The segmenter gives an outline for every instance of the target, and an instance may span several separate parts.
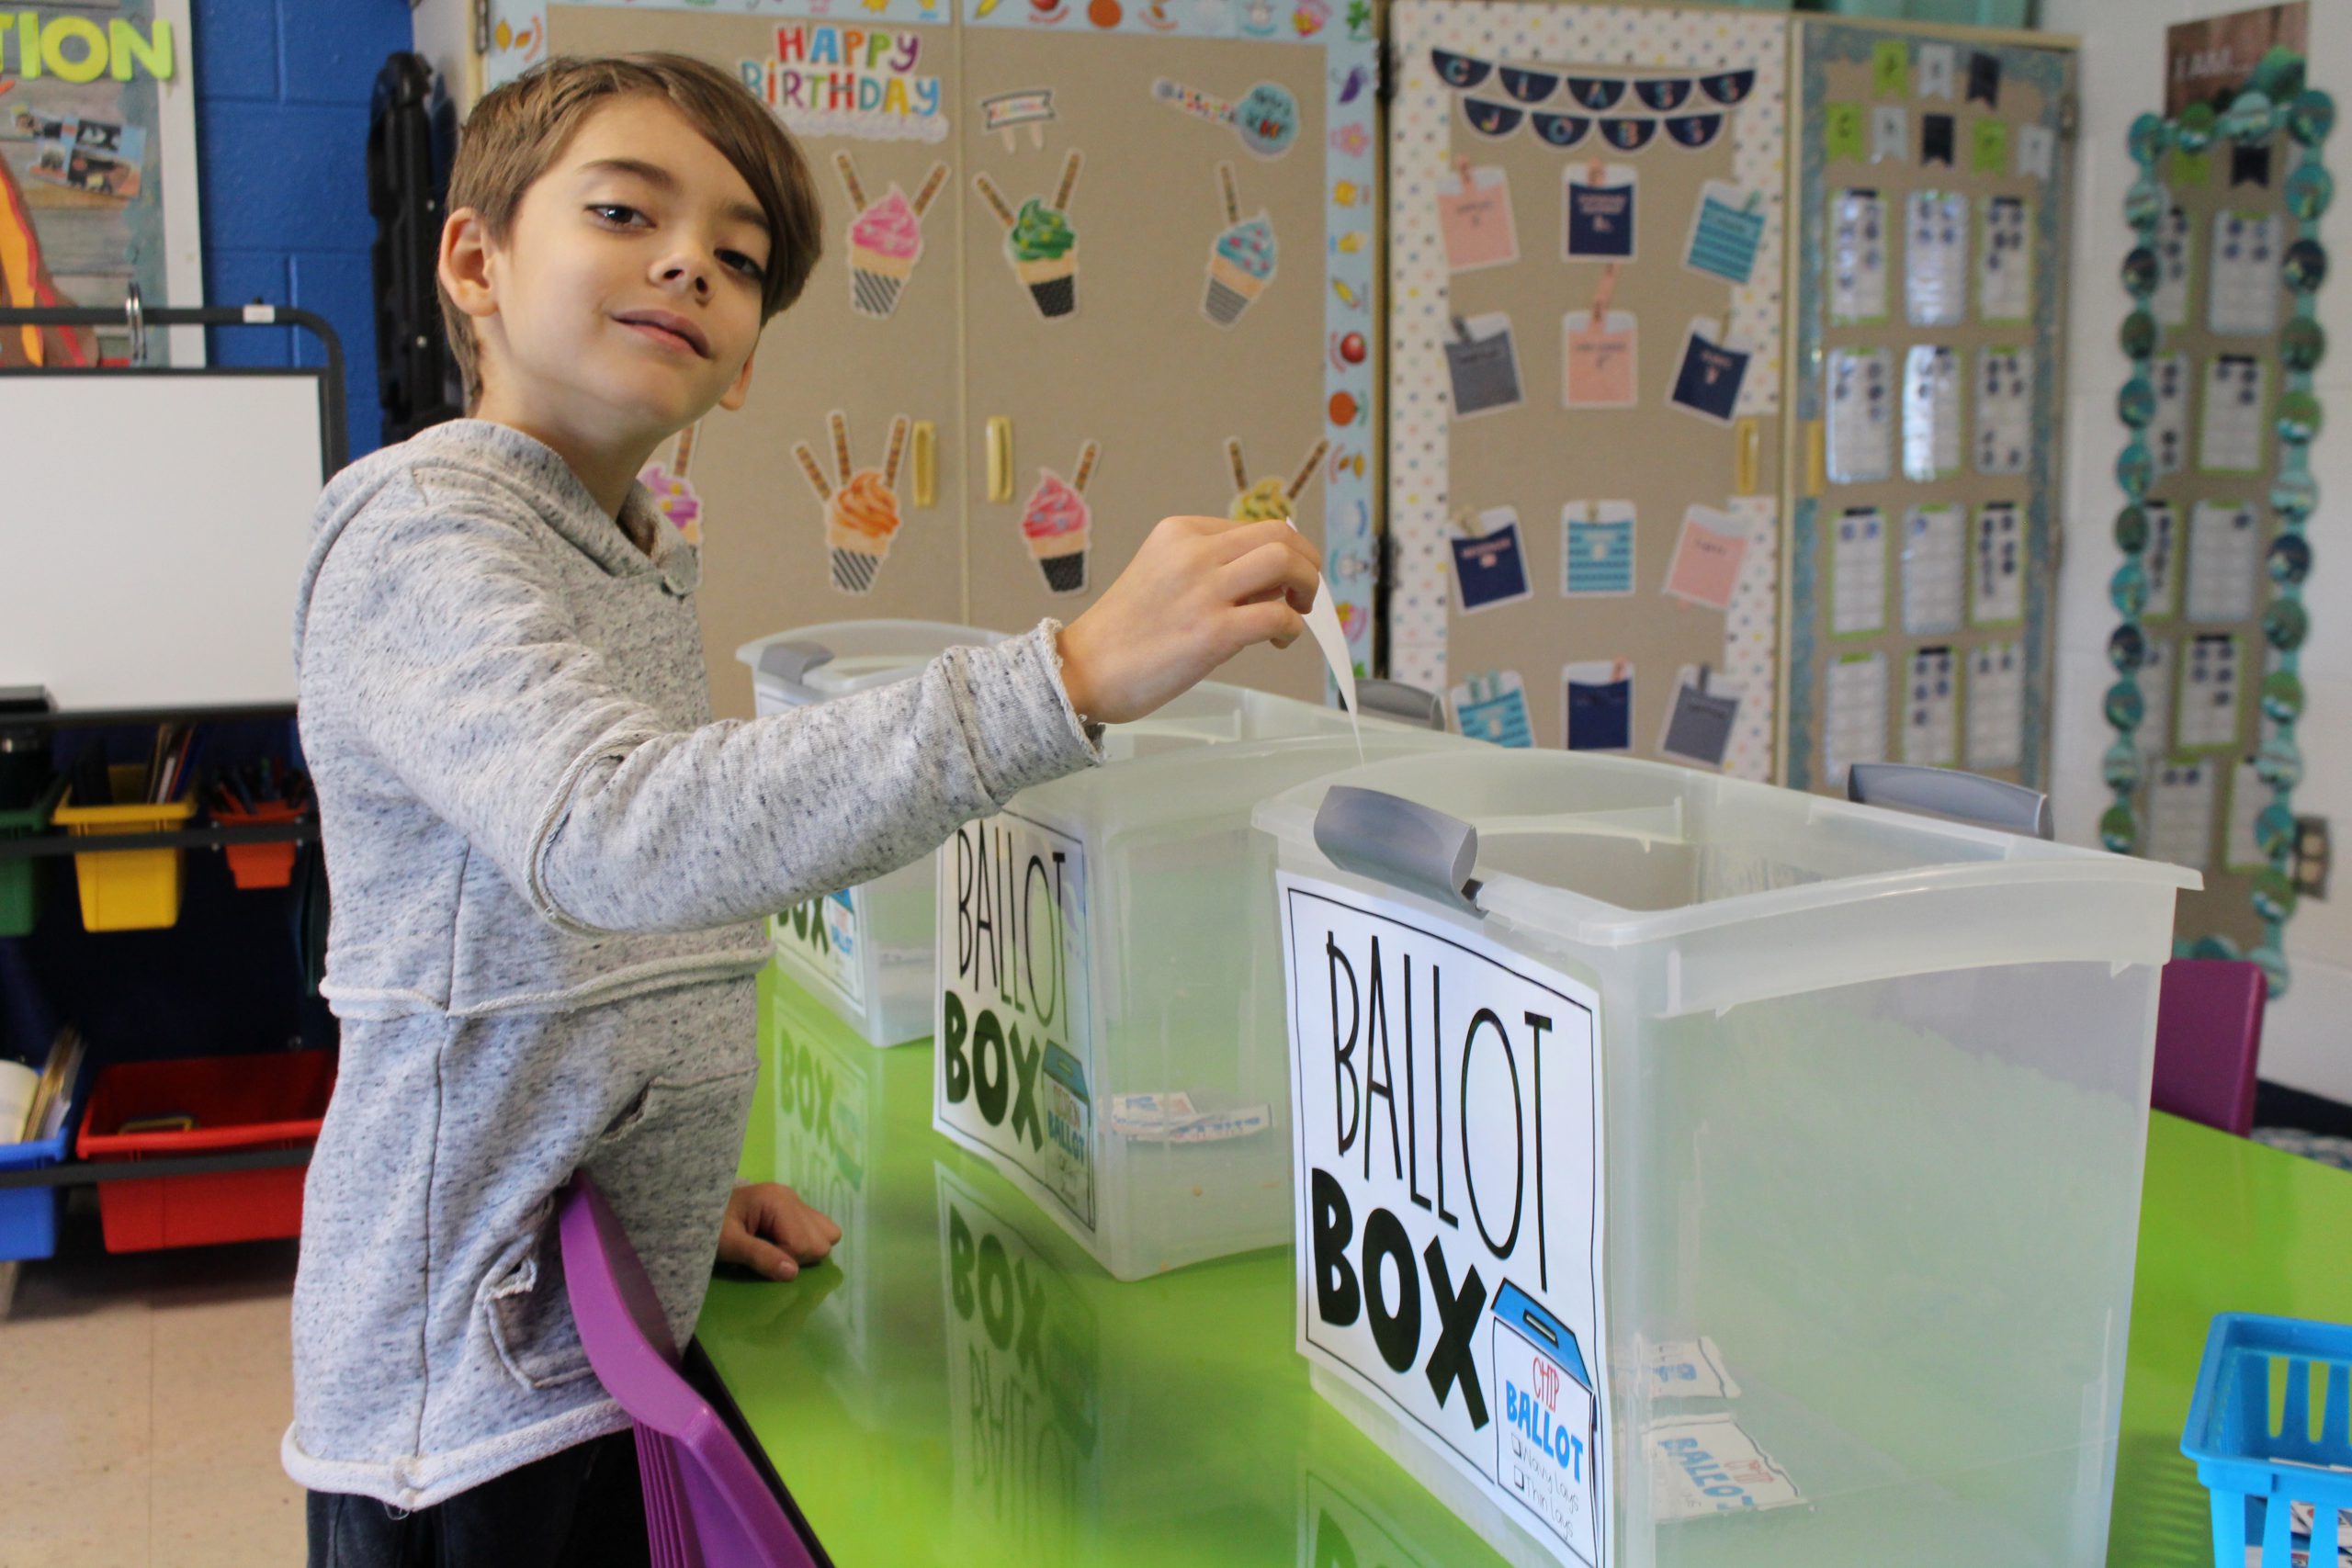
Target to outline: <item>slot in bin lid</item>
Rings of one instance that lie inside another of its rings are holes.
[[[794,705],[809,705],[910,677],[949,648],[992,645],[1006,640],[1010,634],[968,626],[910,620],[868,620],[820,624],[783,631],[743,644],[735,656],[752,670],[755,686],[764,693]]]

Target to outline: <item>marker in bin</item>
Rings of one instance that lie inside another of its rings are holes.
[[[1492,1361],[1495,1382],[1503,1393],[1504,1419],[1497,1427],[1496,1480],[1551,1528],[1586,1562],[1597,1561],[1596,1517],[1600,1407],[1588,1367],[1573,1332],[1516,1286],[1505,1280],[1493,1308]]]

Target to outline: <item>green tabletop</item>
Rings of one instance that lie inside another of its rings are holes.
[[[1114,1280],[989,1168],[930,1131],[931,1052],[924,1044],[876,1052],[772,973],[762,979],[762,1090],[742,1160],[746,1178],[786,1179],[845,1227],[837,1259],[788,1285],[725,1277],[714,1283],[697,1329],[703,1346],[830,1554],[838,1564],[1482,1564],[1501,1559],[1310,1388],[1306,1362],[1295,1351],[1294,1267],[1288,1251],[1261,1252],[1125,1285]],[[2177,1445],[2209,1321],[2217,1312],[2243,1309],[2352,1322],[2352,1270],[2340,1258],[2352,1226],[2352,1176],[2157,1114],[2152,1122],[2109,1562],[2196,1564],[2210,1553],[2205,1495]]]

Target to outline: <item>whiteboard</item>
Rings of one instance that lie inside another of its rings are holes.
[[[43,684],[62,709],[291,702],[296,693],[289,642],[295,592],[322,480],[322,372],[26,370],[0,375],[0,686]]]

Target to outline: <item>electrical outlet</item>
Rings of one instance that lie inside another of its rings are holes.
[[[2329,824],[2324,817],[2309,816],[2297,818],[2292,868],[2293,884],[2300,897],[2325,900],[2331,855]]]

